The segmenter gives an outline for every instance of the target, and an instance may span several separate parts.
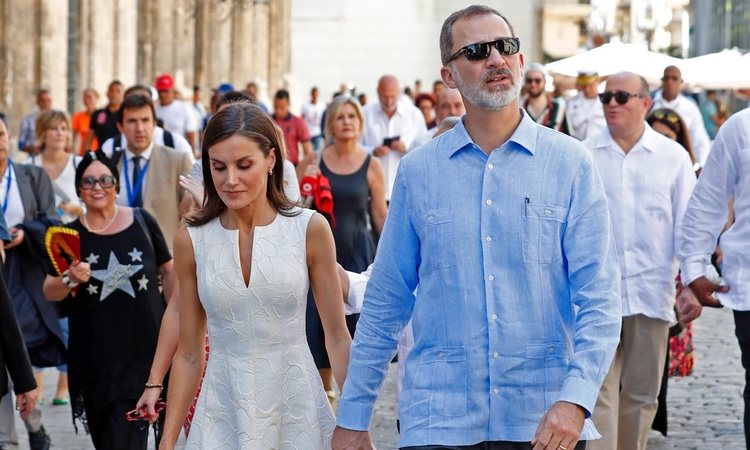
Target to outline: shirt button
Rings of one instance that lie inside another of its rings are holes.
[[[440,352],[439,355],[440,358],[444,358],[445,357],[445,353],[444,352]]]
[[[491,317],[492,320],[497,320],[497,316],[498,317],[496,314],[492,314]]]
[[[485,238],[485,239],[487,242],[491,242],[492,239],[491,236],[487,235]]]
[[[499,353],[498,352],[494,352],[492,355],[495,359],[499,357]]]
[[[427,220],[430,224],[431,223],[434,221],[434,217],[433,215],[429,215],[427,218]]]
[[[552,215],[552,210],[550,209],[545,209],[545,214],[548,215]]]
[[[494,281],[495,278],[494,275],[489,275],[488,278],[489,281]]]
[[[498,388],[494,388],[493,391],[494,394],[497,395],[498,395],[500,391],[499,390]]]
[[[491,169],[490,170],[494,168],[494,167],[493,163],[489,163],[487,167],[489,168],[487,169]]]
[[[485,202],[488,206],[492,204],[492,200],[491,199],[487,199]]]

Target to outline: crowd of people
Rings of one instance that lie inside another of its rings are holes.
[[[291,112],[289,91],[276,91],[271,109],[259,101],[255,82],[238,91],[228,82],[217,87],[207,108],[196,86],[191,102],[179,100],[171,74],[159,74],[152,86],[109,83],[106,106],[97,110],[97,91],[83,91],[84,110],[72,116],[53,107],[49,90],[38,91],[38,110],[21,120],[17,143],[23,158],[11,159],[9,120],[0,114],[0,237],[4,241],[0,282],[0,369],[10,376],[0,376],[0,450],[18,445],[13,408],[21,414],[32,450],[49,449],[54,438],[44,428],[41,403],[42,369],[57,366],[61,376],[53,404],[71,403],[74,427],[82,426],[96,449],[146,449],[151,422],[160,449],[172,449],[182,432],[188,449],[374,449],[368,432],[376,397],[397,352],[400,447],[408,449],[644,450],[650,427],[667,434],[666,394],[669,376],[690,376],[693,358],[692,325],[704,306],[733,308],[746,379],[750,381],[750,298],[747,291],[748,245],[750,111],[729,115],[714,91],[700,107],[684,93],[679,67],[664,67],[661,87],[653,93],[643,76],[625,71],[605,78],[582,69],[572,98],[553,97],[544,65],[526,61],[511,21],[493,8],[475,5],[452,13],[444,22],[439,45],[442,67],[431,92],[403,87],[397,77],[385,73],[378,81],[376,103],[343,87],[327,105],[314,86],[298,117]],[[81,252],[63,272],[53,267],[44,244],[48,228],[63,225],[77,232]],[[750,387],[745,387],[745,436],[750,439]]]

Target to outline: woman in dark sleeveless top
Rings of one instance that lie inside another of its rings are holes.
[[[330,182],[334,206],[333,215],[328,218],[332,226],[337,255],[337,262],[347,271],[362,272],[374,261],[375,243],[369,226],[371,218],[377,236],[382,230],[387,212],[385,197],[385,179],[380,161],[371,157],[358,144],[364,125],[364,119],[358,102],[349,96],[339,96],[329,105],[326,115],[325,132],[330,144],[322,150],[319,166],[315,162],[315,158],[311,156],[300,162],[299,172],[307,176],[324,175]],[[330,366],[325,349],[321,323],[311,294],[309,294],[306,322],[308,341],[326,390],[333,402],[332,380]],[[358,314],[347,316],[347,324],[353,336]]]

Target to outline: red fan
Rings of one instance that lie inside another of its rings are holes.
[[[51,261],[57,273],[61,274],[70,267],[74,260],[81,260],[80,251],[80,239],[79,234],[76,230],[65,227],[54,226],[48,228],[45,239],[45,245]]]

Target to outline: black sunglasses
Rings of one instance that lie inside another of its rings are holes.
[[[614,92],[608,91],[603,92],[598,95],[601,103],[605,105],[609,104],[613,97],[618,105],[623,105],[627,103],[631,97],[635,97],[642,98],[643,96],[637,93],[630,93],[622,90]]]
[[[97,179],[92,176],[83,177],[80,182],[80,188],[83,190],[89,190],[94,188],[97,182],[104,189],[111,188],[116,185],[116,180],[114,176],[109,175],[105,175]]]
[[[496,48],[501,55],[512,55],[518,53],[520,49],[520,39],[516,37],[504,37],[495,41],[470,44],[460,49],[451,56],[447,62],[451,62],[463,54],[468,61],[478,61],[486,59],[490,56],[492,47]]]

